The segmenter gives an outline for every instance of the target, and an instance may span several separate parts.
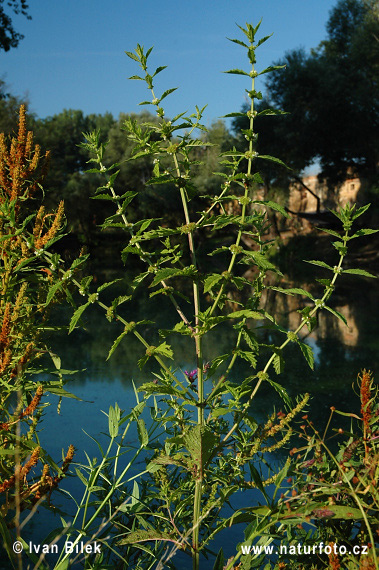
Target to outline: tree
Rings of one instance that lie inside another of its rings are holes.
[[[61,113],[42,119],[36,119],[34,127],[36,139],[43,149],[51,149],[51,158],[50,167],[45,182],[45,186],[48,191],[46,201],[49,207],[54,207],[63,199],[65,203],[65,211],[70,224],[69,229],[78,235],[86,242],[90,241],[90,236],[96,226],[96,212],[100,207],[99,202],[89,199],[95,193],[97,181],[85,173],[90,167],[87,154],[79,147],[84,139],[83,133],[97,129],[101,130],[103,143],[107,139],[109,131],[114,123],[114,118],[109,112],[104,115],[84,115],[81,110],[64,109]]]
[[[11,17],[6,14],[3,5],[5,0],[0,0],[0,50],[8,51],[12,48],[17,47],[19,43],[24,37],[23,35],[15,31],[13,26]],[[31,18],[27,11],[29,7],[25,0],[7,0],[7,6],[13,10],[16,15],[21,14],[30,20]]]
[[[323,175],[334,183],[344,178],[348,169],[353,169],[361,175],[373,179],[377,173],[379,162],[379,42],[375,41],[379,33],[379,20],[373,16],[369,3],[358,0],[340,0],[332,10],[326,28],[328,38],[308,54],[303,50],[291,50],[275,65],[286,65],[285,69],[273,73],[266,82],[267,98],[271,106],[286,110],[290,114],[280,119],[274,117],[265,123],[261,130],[257,127],[259,134],[258,144],[263,147],[265,139],[270,141],[269,146],[273,155],[280,140],[277,155],[299,174],[304,168],[316,160],[320,163]]]

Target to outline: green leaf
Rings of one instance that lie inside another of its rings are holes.
[[[345,274],[350,274],[359,275],[372,278],[376,278],[376,276],[364,270],[360,269],[344,269],[343,272]]]
[[[138,543],[148,541],[168,541],[177,542],[169,533],[165,532],[160,532],[152,529],[150,530],[139,530],[131,532],[125,537],[118,542],[119,545],[125,545]]]
[[[223,570],[224,566],[224,556],[222,547],[221,547],[218,553],[212,570]]]
[[[267,377],[266,380],[275,390],[280,396],[285,403],[290,407],[292,407],[292,403],[290,398],[287,392],[284,387],[280,384]]]
[[[273,360],[273,366],[275,371],[278,375],[282,373],[284,369],[284,361],[283,357],[279,354],[276,354]]]
[[[257,43],[255,47],[257,48],[264,43],[271,37],[272,37],[273,33],[271,34],[266,36],[260,39]]]
[[[256,367],[257,363],[257,359],[255,354],[252,352],[245,351],[241,350],[238,350],[237,354],[242,358],[251,364],[251,366]]]
[[[318,229],[320,231],[327,233],[334,236],[334,237],[341,238],[341,235],[337,232],[333,230],[325,228],[315,228]]]
[[[233,74],[248,76],[249,78],[249,73],[245,72],[244,70],[238,69],[230,69],[232,70],[225,71],[222,73]]]
[[[111,438],[113,438],[117,437],[119,429],[120,411],[120,409],[116,403],[114,408],[110,405],[108,419],[108,424],[109,434]]]
[[[90,304],[90,302],[87,302],[87,303],[79,307],[74,313],[70,321],[69,329],[68,334],[70,334],[74,329],[81,316],[85,310]]]
[[[236,311],[228,314],[228,318],[248,318],[259,319],[263,319],[264,317],[262,314],[257,311],[255,311],[247,309],[243,309],[243,310]]]
[[[52,300],[55,295],[58,291],[59,289],[63,287],[63,282],[60,281],[60,282],[55,283],[51,288],[50,286],[47,296],[45,306],[47,306]]]
[[[140,496],[139,489],[137,481],[134,481],[132,494],[131,495],[131,506],[133,506],[139,503],[139,498]]]
[[[375,229],[363,228],[359,230],[348,239],[351,239],[363,236],[368,235],[375,233],[377,233],[379,230]]]
[[[324,262],[323,261],[309,260],[303,260],[307,263],[322,267],[328,269],[332,271],[334,271],[332,267]]]
[[[195,465],[197,465],[201,471],[214,455],[219,440],[216,434],[209,428],[203,425],[197,425],[185,433],[183,440],[188,450]]]
[[[189,276],[196,274],[196,269],[192,266],[183,269],[175,268],[165,268],[158,271],[155,276],[150,286],[152,287],[158,284],[162,281],[172,277],[179,276],[184,276],[182,275]]]
[[[327,310],[343,322],[344,322],[345,325],[348,325],[346,318],[339,312],[336,310],[328,306],[323,307]]]
[[[140,62],[140,58],[135,54],[133,52],[125,51],[125,54],[130,58],[139,63]]]
[[[298,344],[308,364],[313,371],[314,368],[314,358],[313,351],[311,347],[305,343],[298,341]]]
[[[159,102],[160,102],[170,94],[178,89],[176,88],[173,88],[166,90],[161,96],[159,100]]]
[[[371,204],[366,204],[366,205],[356,209],[352,216],[352,220],[354,220],[361,216],[364,212],[366,212],[368,208],[369,208]]]
[[[258,159],[259,158],[273,162],[274,162],[283,166],[288,169],[290,169],[283,161],[278,158],[270,156],[271,155],[258,155]]]
[[[149,436],[143,419],[137,419],[137,428],[138,436],[140,443],[143,447],[147,447],[149,440]]]
[[[86,487],[88,486],[88,482],[86,478],[83,475],[81,471],[77,468],[75,468],[76,475],[77,475],[80,480],[84,485]]]
[[[258,252],[251,252],[251,255],[254,259],[258,267],[264,270],[270,270],[275,272],[278,273],[277,267],[267,260],[266,256]]]
[[[204,285],[204,293],[208,292],[223,278],[221,274],[213,274],[208,276],[205,280]]]
[[[254,203],[260,203],[265,205],[276,211],[280,212],[284,217],[289,218],[290,218],[290,216],[283,207],[279,204],[275,202],[270,200],[256,201],[254,200],[253,204]]]
[[[267,108],[269,109],[265,109],[259,112],[257,116],[278,115],[282,115],[289,114],[283,110]]]
[[[171,347],[165,342],[164,342],[157,347],[156,347],[154,352],[163,356],[165,356],[171,359],[173,359],[173,351]]]
[[[109,359],[112,355],[123,338],[127,335],[129,331],[125,331],[125,329],[116,339],[113,343],[113,344],[109,352],[106,360],[110,360]]]
[[[153,75],[153,77],[154,77],[162,71],[168,67],[166,66],[159,66],[155,71]]]
[[[299,295],[303,295],[313,300],[314,300],[314,298],[312,294],[305,290],[301,288],[292,288],[284,289],[280,287],[276,287],[272,286],[271,289],[285,294],[288,295],[294,295],[298,294]]]
[[[245,43],[240,40],[236,39],[226,38],[230,41],[237,44],[243,46],[241,47],[249,48],[249,46]]]
[[[286,67],[286,65],[281,65],[277,66],[270,66],[265,69],[258,74],[258,75],[262,75],[277,70],[282,69]],[[267,38],[263,38],[263,41],[266,41],[270,36],[265,37]]]

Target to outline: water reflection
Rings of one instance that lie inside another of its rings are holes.
[[[326,402],[328,393],[335,398],[335,402],[325,404],[319,399],[316,409],[340,403],[341,396],[348,398],[351,384],[362,368],[378,371],[379,319],[379,299],[378,290],[375,283],[345,278],[340,284],[331,300],[331,307],[342,314],[347,320],[347,325],[325,310],[318,315],[318,327],[310,333],[304,329],[300,333],[302,340],[313,347],[315,358],[315,370],[311,371],[297,346],[289,345],[285,352],[286,367],[282,375],[274,379],[283,384],[292,395],[309,390],[316,397],[323,392]],[[127,335],[110,359],[105,361],[114,339],[123,331],[122,326],[116,322],[109,323],[105,318],[103,310],[91,305],[92,310],[84,313],[85,330],[77,330],[69,336],[65,335],[52,339],[55,351],[60,355],[65,368],[86,368],[85,372],[77,374],[73,381],[72,388],[95,382],[106,383],[109,394],[114,383],[128,391],[132,380],[138,385],[151,377],[149,370],[158,371],[153,361],[141,371],[135,362],[145,354],[145,349],[133,335]],[[299,311],[310,301],[306,297],[288,296],[273,290],[266,290],[263,301],[267,311],[274,315],[278,323],[287,330],[296,330],[301,318]],[[147,315],[162,329],[168,329],[178,321],[168,299],[149,300],[147,295],[142,295],[134,301],[133,307],[127,307],[123,315],[128,320],[138,321]],[[204,359],[209,360],[230,351],[235,333],[230,325],[222,324],[204,338]],[[171,334],[168,340],[174,351],[175,356],[174,367],[182,370],[194,367],[194,346],[191,338]],[[257,334],[266,343],[281,343],[284,336],[261,327],[261,322],[253,321],[250,325],[257,328]],[[146,325],[144,336],[150,344],[160,343],[155,325]],[[240,362],[233,372],[234,380],[251,374],[251,370],[245,362]],[[306,283],[301,286],[316,297],[322,293]],[[69,317],[66,313],[60,313],[57,319],[67,321]],[[262,365],[266,361],[268,354],[262,356]],[[270,399],[271,395],[264,391],[264,397]]]
[[[76,460],[84,460],[84,450],[92,457],[98,454],[97,446],[82,430],[104,441],[107,428],[107,419],[100,411],[106,412],[116,400],[122,409],[129,410],[135,403],[132,380],[138,385],[152,377],[148,367],[141,371],[135,363],[144,353],[144,349],[133,335],[127,335],[108,362],[106,360],[110,347],[122,328],[119,323],[107,321],[102,310],[91,305],[91,311],[84,313],[85,330],[77,330],[69,336],[65,335],[51,339],[55,351],[61,356],[63,368],[86,368],[75,376],[68,388],[84,401],[64,400],[59,417],[50,407],[42,425],[41,442],[53,458],[60,458],[62,448],[73,442],[78,450]],[[309,414],[316,425],[323,429],[332,405],[343,411],[359,411],[359,402],[350,388],[358,373],[364,367],[374,371],[379,371],[379,325],[378,312],[379,296],[376,284],[353,280],[341,282],[331,306],[346,317],[348,327],[326,311],[320,314],[317,329],[310,334],[302,330],[303,341],[313,346],[316,359],[314,371],[310,370],[297,345],[289,345],[285,353],[286,367],[278,378],[272,370],[271,377],[285,386],[292,398],[309,390],[312,396]],[[286,330],[294,330],[300,322],[299,311],[309,299],[287,296],[269,289],[264,300],[266,308]],[[142,295],[134,301],[133,307],[127,307],[123,316],[128,320],[139,320],[147,315],[162,328],[171,328],[177,319],[167,299],[149,301],[147,296]],[[230,350],[235,332],[230,325],[223,324],[215,329],[205,341],[204,356],[208,361]],[[195,367],[193,339],[171,335],[168,340],[175,352],[175,366],[178,371]],[[264,385],[254,400],[251,412],[258,421],[264,421],[275,405],[279,409],[284,406],[270,386]],[[282,342],[284,336],[263,327],[256,320],[250,324],[255,327],[262,341],[268,344]],[[230,545],[227,555],[233,555],[235,546],[242,538],[242,528],[230,530],[226,540]],[[232,379],[237,381],[252,373],[246,361],[237,361]],[[144,333],[149,343],[156,344],[158,339],[154,326],[147,326]],[[65,487],[76,496],[78,481],[74,478],[65,482]],[[246,506],[247,495],[240,493],[235,505]],[[68,312],[60,311],[56,317],[60,322],[69,320]],[[53,526],[48,514],[46,521],[39,519],[39,526]],[[260,364],[264,365],[270,353],[261,355]],[[306,282],[302,287],[319,296]],[[49,401],[56,406],[57,399],[49,395]],[[150,370],[159,371],[151,361]],[[215,546],[216,551],[222,544],[222,540]],[[135,432],[130,438],[138,440]],[[36,537],[40,531],[35,528]]]

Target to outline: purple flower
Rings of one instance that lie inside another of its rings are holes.
[[[185,369],[184,373],[190,382],[192,383],[196,380],[197,376],[197,369],[195,369],[190,372],[189,372],[186,370]]]

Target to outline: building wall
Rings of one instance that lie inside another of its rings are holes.
[[[290,185],[289,204],[289,209],[295,212],[315,212],[317,209],[317,199],[299,183],[296,182]],[[334,196],[335,206],[344,207],[347,203],[352,204],[357,201],[358,194],[363,185],[363,181],[356,177],[346,178],[346,180],[334,189]],[[319,181],[317,175],[313,175],[302,178],[304,184],[321,199],[320,209],[323,210],[330,205],[331,198],[326,181]]]

